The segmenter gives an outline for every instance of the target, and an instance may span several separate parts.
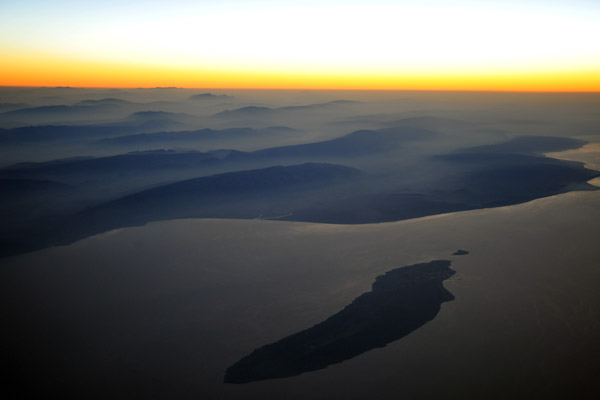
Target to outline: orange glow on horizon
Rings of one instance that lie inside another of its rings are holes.
[[[114,64],[81,60],[68,60],[56,58],[22,55],[18,57],[6,58],[0,68],[0,86],[61,86],[84,87],[164,87],[238,89],[304,89],[327,90],[408,90],[490,91],[559,92],[600,92],[600,70],[558,71],[546,70],[542,71],[526,70],[509,73],[505,71],[470,71],[450,70],[445,72],[410,70],[398,71],[382,69],[374,71],[347,68],[341,71],[330,70],[284,70],[273,68],[235,68],[228,67],[196,68],[190,67]]]
[[[543,2],[539,0],[474,1],[470,0],[425,0],[418,2],[407,0],[306,0],[302,2],[261,0],[252,1],[202,2],[186,0],[173,0],[169,3],[140,1],[79,2],[58,0],[51,2],[29,1],[5,2],[0,9],[0,86],[140,87],[173,86],[189,88],[258,89],[325,89],[580,92],[600,92],[600,40],[600,6],[595,1]]]

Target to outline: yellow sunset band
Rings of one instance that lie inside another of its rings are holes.
[[[442,72],[394,69],[360,70],[353,69],[332,71],[267,68],[253,69],[249,67],[237,69],[231,66],[211,67],[132,65],[103,62],[43,58],[31,56],[18,59],[5,59],[1,68],[1,86],[68,86],[91,87],[141,87],[174,86],[187,88],[294,89],[402,90],[463,90],[486,91],[536,91],[559,92],[600,92],[600,72],[596,70],[552,71],[521,70],[511,71],[490,71],[470,70]]]
[[[231,0],[216,2],[172,0],[168,7],[159,2],[105,0],[101,3],[76,2],[72,0],[50,2],[25,0],[0,4],[0,86],[23,86],[149,87],[168,86],[195,88],[332,89],[411,90],[557,91],[600,92],[600,4],[580,0],[572,0],[568,5],[537,0],[478,0],[424,0],[420,2],[381,0],[306,0],[302,2],[258,0]]]

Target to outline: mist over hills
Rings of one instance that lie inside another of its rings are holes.
[[[167,130],[184,129],[190,124],[195,124],[196,117],[183,113],[175,113],[159,111],[137,111],[117,120],[90,124],[55,124],[49,125],[43,124],[32,126],[17,127],[9,129],[0,129],[0,145],[4,151],[5,160],[20,154],[28,161],[33,161],[49,150],[56,152],[64,152],[65,156],[71,157],[83,154],[99,154],[97,144],[99,140],[141,133],[150,133]]]
[[[137,119],[143,118],[145,112],[151,113],[154,111],[156,119],[164,118],[165,116],[178,114],[183,117],[187,114],[180,112],[182,106],[177,102],[160,101],[150,102],[137,102],[111,97],[98,99],[85,99],[77,101],[70,105],[66,104],[46,105],[27,107],[24,103],[23,107],[9,109],[5,111],[0,106],[0,125],[8,127],[26,127],[35,121],[35,125],[52,124],[76,124],[83,125],[91,123],[101,124],[108,120],[115,120],[124,118],[128,115],[132,118],[136,118],[136,113],[141,113]]]
[[[124,173],[129,170],[139,170],[185,168],[189,167],[202,168],[210,160],[213,165],[219,164],[224,168],[239,168],[239,164],[266,164],[283,159],[296,160],[325,160],[329,158],[342,159],[392,151],[402,144],[418,141],[429,140],[436,135],[432,132],[415,128],[408,129],[389,129],[378,131],[359,131],[348,134],[336,139],[306,144],[277,147],[251,152],[230,151],[208,152],[155,151],[135,152],[108,157],[87,159],[67,159],[60,161],[15,165],[0,171],[0,175],[19,176],[45,176],[78,175],[82,173],[111,173],[116,169]],[[252,129],[230,129],[222,131],[206,130],[191,132],[145,134],[130,136],[121,136],[110,140],[110,143],[136,143],[140,141],[189,140],[190,136],[202,139],[217,140],[222,136],[240,136],[257,134],[289,132],[289,128],[268,128],[258,132]]]
[[[180,140],[161,143],[166,148],[176,147],[204,151],[227,147],[248,150],[313,141],[322,137],[313,130],[320,123],[305,113],[309,110],[327,107],[329,111],[344,112],[344,107],[351,102],[333,100],[325,104],[316,103],[312,105],[275,107],[254,106],[250,105],[245,107],[268,108],[274,111],[273,115],[256,119],[222,118],[210,117],[233,105],[243,106],[247,99],[226,94],[201,93],[200,98],[212,100],[199,102],[180,95],[177,89],[142,89],[126,91],[97,90],[87,97],[88,90],[56,89],[58,94],[36,98],[33,103],[47,102],[60,104],[45,104],[18,108],[0,113],[0,153],[3,165],[23,161],[41,161],[82,155],[99,156],[137,150],[154,150],[150,142],[131,143],[129,139],[124,139],[120,150],[110,141],[102,142],[98,140],[145,133],[170,132],[191,132],[209,129],[220,131],[234,129],[253,129],[261,132],[261,138],[225,137],[219,143],[188,136],[191,140],[184,143]],[[19,98],[31,99],[31,91],[25,90],[11,93]],[[295,130],[296,134],[287,136],[282,128],[279,133],[273,127],[289,127],[288,131]],[[346,132],[340,131],[330,136],[339,136]],[[164,139],[179,138],[173,135]],[[318,119],[327,118],[323,113]],[[17,106],[22,103],[6,103]],[[215,102],[214,99],[228,100]]]

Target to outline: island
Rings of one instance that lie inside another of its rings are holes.
[[[459,249],[453,253],[451,254],[454,256],[460,256],[469,254],[469,251],[461,249]]]
[[[438,314],[442,303],[454,300],[454,296],[443,287],[443,281],[456,273],[450,268],[451,262],[446,260],[436,260],[430,262],[397,268],[377,277],[370,292],[363,293],[342,310],[319,324],[257,349],[228,368],[225,373],[224,382],[240,384],[269,379],[289,377],[324,368],[330,365],[342,362],[375,348],[382,347],[407,335],[434,318]]]

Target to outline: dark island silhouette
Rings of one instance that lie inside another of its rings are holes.
[[[459,256],[465,255],[469,254],[469,251],[461,249],[459,249],[453,253],[452,254],[452,255]]]
[[[224,382],[240,384],[269,379],[289,377],[324,368],[330,365],[342,362],[375,348],[384,346],[409,334],[434,318],[439,311],[442,303],[454,300],[454,296],[444,288],[442,282],[456,272],[450,269],[451,262],[446,260],[436,260],[430,262],[397,268],[377,277],[370,292],[363,293],[341,311],[309,329],[299,332],[257,349],[228,368],[225,373]]]

